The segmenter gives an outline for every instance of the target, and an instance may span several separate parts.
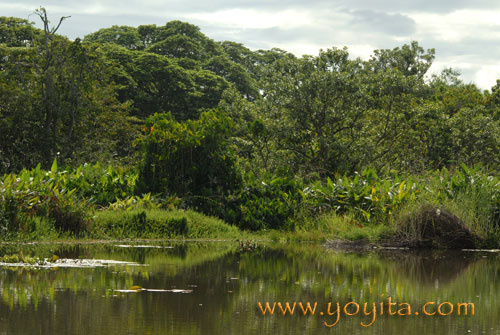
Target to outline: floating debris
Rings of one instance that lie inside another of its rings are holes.
[[[53,258],[38,259],[28,262],[21,261],[7,262],[4,261],[0,262],[0,266],[11,267],[20,267],[43,268],[90,268],[103,267],[111,265],[120,265],[141,266],[145,265],[132,262],[112,260],[96,259],[62,259],[51,257]]]
[[[134,285],[136,286],[132,286],[128,289],[131,290],[141,291],[143,288],[140,286]]]
[[[184,289],[173,289],[169,290],[165,290],[165,292],[182,293],[192,293],[193,291],[194,290]]]
[[[500,249],[462,249],[462,251],[473,252],[482,252],[499,253],[500,251]]]
[[[129,289],[115,289],[114,291],[118,292],[127,293],[135,293],[144,291],[149,292],[162,292],[181,293],[192,293],[193,291],[194,290],[184,289],[152,289],[142,288],[138,286],[134,286]]]
[[[60,259],[53,263],[55,266],[62,267],[84,267],[82,268],[91,267],[100,267],[112,265],[124,265],[141,266],[145,266],[145,264],[140,264],[132,262],[124,261],[111,260],[99,259]]]
[[[150,248],[167,249],[171,249],[175,248],[171,246],[166,246],[148,245],[132,245],[123,244],[119,245],[114,245],[115,247],[128,248]]]

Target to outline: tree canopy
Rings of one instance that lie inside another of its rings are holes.
[[[473,84],[462,82],[456,70],[448,68],[437,74],[428,73],[435,56],[435,49],[424,49],[417,41],[390,49],[375,50],[370,58],[365,60],[351,57],[347,48],[332,47],[313,56],[298,57],[281,49],[251,50],[240,43],[228,41],[217,42],[204,35],[196,25],[174,20],[163,25],[117,26],[105,28],[73,41],[57,34],[60,24],[70,24],[70,18],[61,18],[55,26],[51,26],[44,8],[35,11],[44,28],[36,29],[31,21],[0,16],[0,171],[5,172],[33,166],[40,162],[46,167],[57,157],[70,165],[98,161],[117,161],[124,165],[137,157],[140,146],[132,145],[147,136],[141,129],[154,120],[164,120],[159,115],[170,115],[167,120],[193,126],[208,111],[214,110],[232,120],[226,143],[236,155],[235,161],[244,172],[253,174],[276,173],[286,170],[305,177],[318,175],[324,178],[340,173],[352,173],[365,167],[413,172],[451,166],[461,163],[486,165],[496,167],[500,160],[500,83],[485,92]],[[191,136],[198,131],[188,127],[176,136]]]

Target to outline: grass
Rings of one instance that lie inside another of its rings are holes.
[[[262,233],[273,241],[290,242],[297,242],[301,241],[316,242],[325,242],[329,240],[346,240],[355,241],[376,242],[385,239],[393,233],[393,229],[392,225],[378,224],[362,224],[355,219],[353,215],[339,215],[332,211],[313,217],[314,216],[301,215],[301,219],[297,219],[294,231],[283,231],[273,230]]]
[[[108,210],[96,211],[92,219],[93,223],[88,234],[90,238],[103,239],[144,238],[239,238],[243,237],[247,234],[241,231],[236,227],[228,224],[219,219],[189,210],[176,210],[148,209],[144,210],[137,209],[133,210],[117,210],[119,211]]]
[[[341,216],[331,212],[315,217],[301,214],[294,231],[276,230],[272,229],[253,232],[244,231],[217,218],[209,216],[191,210],[135,209],[133,210],[104,210],[95,212],[88,237],[95,239],[155,238],[203,239],[208,238],[237,239],[255,239],[270,240],[278,242],[296,242],[300,241],[317,242],[324,242],[331,239],[362,240],[370,242],[375,242],[386,237],[392,233],[392,227],[387,225],[373,224],[362,225],[350,216]]]

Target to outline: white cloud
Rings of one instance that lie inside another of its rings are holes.
[[[484,83],[485,87],[483,88],[490,88],[496,84],[496,80],[500,78],[500,65],[484,65],[479,68],[479,69],[475,74],[475,78],[474,78],[476,83]]]
[[[416,37],[424,37],[432,36],[438,40],[450,42],[459,42],[464,39],[478,37],[494,40],[500,39],[500,26],[499,21],[500,15],[500,11],[472,10],[460,10],[448,14],[420,13],[408,14],[411,18],[415,20],[417,24],[417,32]]]
[[[359,57],[363,59],[368,59],[373,53],[373,51],[377,48],[373,46],[368,44],[358,44],[360,45],[355,44],[351,44],[348,48],[349,54],[354,57]]]
[[[500,49],[494,49],[500,38],[500,10],[485,10],[463,9],[447,13],[411,13],[407,14],[417,23],[417,31],[413,38],[422,42],[428,41],[435,44],[428,47],[436,47],[436,59],[431,70],[449,67],[458,69],[465,73],[462,77],[465,82],[475,82],[481,89],[488,89],[495,84],[496,80],[500,75],[499,66],[491,63],[500,57]]]
[[[277,12],[271,12],[248,9],[229,9],[220,11],[199,13],[187,14],[184,16],[188,19],[193,19],[213,25],[232,27],[244,29],[258,29],[276,27],[283,27],[292,28],[314,24],[313,21],[309,13],[295,10],[285,10]]]

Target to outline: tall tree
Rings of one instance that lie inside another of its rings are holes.
[[[329,49],[321,52],[317,57],[305,56],[299,59],[287,57],[277,60],[268,67],[264,80],[263,95],[268,110],[277,124],[275,128],[276,139],[280,144],[281,148],[288,151],[295,167],[324,174],[331,174],[339,170],[350,168],[345,153],[350,149],[365,111],[363,97],[360,90],[359,73],[362,69],[360,62],[349,60],[347,49]]]
[[[46,166],[57,156],[65,160],[73,160],[78,157],[74,154],[84,146],[93,129],[98,129],[106,123],[96,125],[96,121],[106,114],[112,114],[117,117],[126,115],[126,105],[120,104],[115,97],[115,88],[107,78],[109,70],[102,61],[102,56],[81,43],[78,39],[72,42],[56,34],[65,17],[61,18],[55,27],[51,27],[45,9],[41,8],[35,12],[41,20],[44,28],[28,45],[20,47],[2,47],[0,52],[4,55],[2,59],[2,90],[0,106],[2,113],[0,151],[7,154],[1,158],[5,169],[16,169],[33,166],[40,162]],[[101,138],[111,140],[101,145],[111,145],[113,133],[105,133]],[[126,128],[127,121],[123,120],[122,125]],[[82,159],[86,159],[85,155],[77,155]]]

